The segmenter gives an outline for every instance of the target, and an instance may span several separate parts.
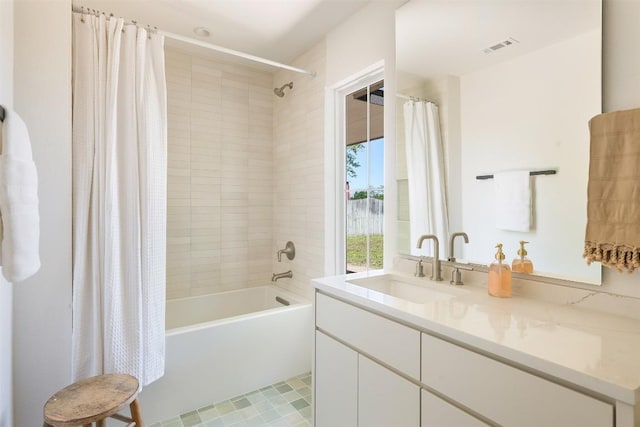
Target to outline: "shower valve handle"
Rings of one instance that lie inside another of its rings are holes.
[[[295,247],[292,241],[288,241],[285,246],[285,248],[278,251],[277,254],[278,262],[281,262],[281,256],[284,252],[286,255],[289,260],[293,260],[295,257]]]

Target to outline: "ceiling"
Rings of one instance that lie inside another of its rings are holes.
[[[74,7],[86,7],[155,27],[161,30],[205,41],[217,45],[280,62],[288,63],[320,41],[326,33],[367,4],[370,0],[73,0]],[[210,33],[210,37],[200,37],[193,33],[194,27],[206,27]]]
[[[601,27],[601,0],[411,0],[396,11],[396,48],[398,69],[425,77],[449,75],[461,75],[549,45]],[[484,50],[510,38],[518,41],[510,46],[485,55]]]

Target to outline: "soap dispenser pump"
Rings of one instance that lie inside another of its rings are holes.
[[[498,249],[495,255],[495,261],[489,266],[488,279],[488,292],[491,296],[503,298],[511,298],[511,269],[507,263],[503,263],[505,256],[502,250],[503,245],[499,243],[495,246]]]
[[[527,252],[524,245],[530,243],[525,241],[520,241],[520,248],[517,253],[518,257],[514,258],[512,265],[512,270],[515,272],[529,273],[533,273],[533,265],[530,259],[526,258]]]

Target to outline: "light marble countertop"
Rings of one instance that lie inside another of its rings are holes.
[[[611,399],[633,405],[640,403],[640,320],[597,311],[572,303],[556,303],[516,295],[509,299],[494,298],[487,295],[486,286],[476,285],[453,286],[446,281],[435,282],[400,272],[379,270],[370,272],[314,279],[311,284],[318,290],[377,312],[423,330],[480,351],[554,378],[603,395]],[[383,280],[385,274],[392,274],[418,287],[419,296],[412,296],[411,301],[357,285],[358,279]]]

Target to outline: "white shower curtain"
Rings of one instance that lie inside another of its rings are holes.
[[[163,38],[117,19],[73,13],[73,25],[73,303],[72,363],[74,379],[104,373],[117,372],[135,375],[142,385],[147,385],[164,374],[166,227],[166,93]]]
[[[440,129],[438,109],[437,105],[430,102],[412,100],[404,103],[405,136],[408,179],[410,222],[410,240],[411,254],[432,256],[432,243],[427,241],[423,242],[423,249],[417,249],[416,245],[419,237],[424,234],[436,234],[440,240],[440,258],[446,258],[446,240],[449,235],[449,220],[447,206],[445,161]]]

